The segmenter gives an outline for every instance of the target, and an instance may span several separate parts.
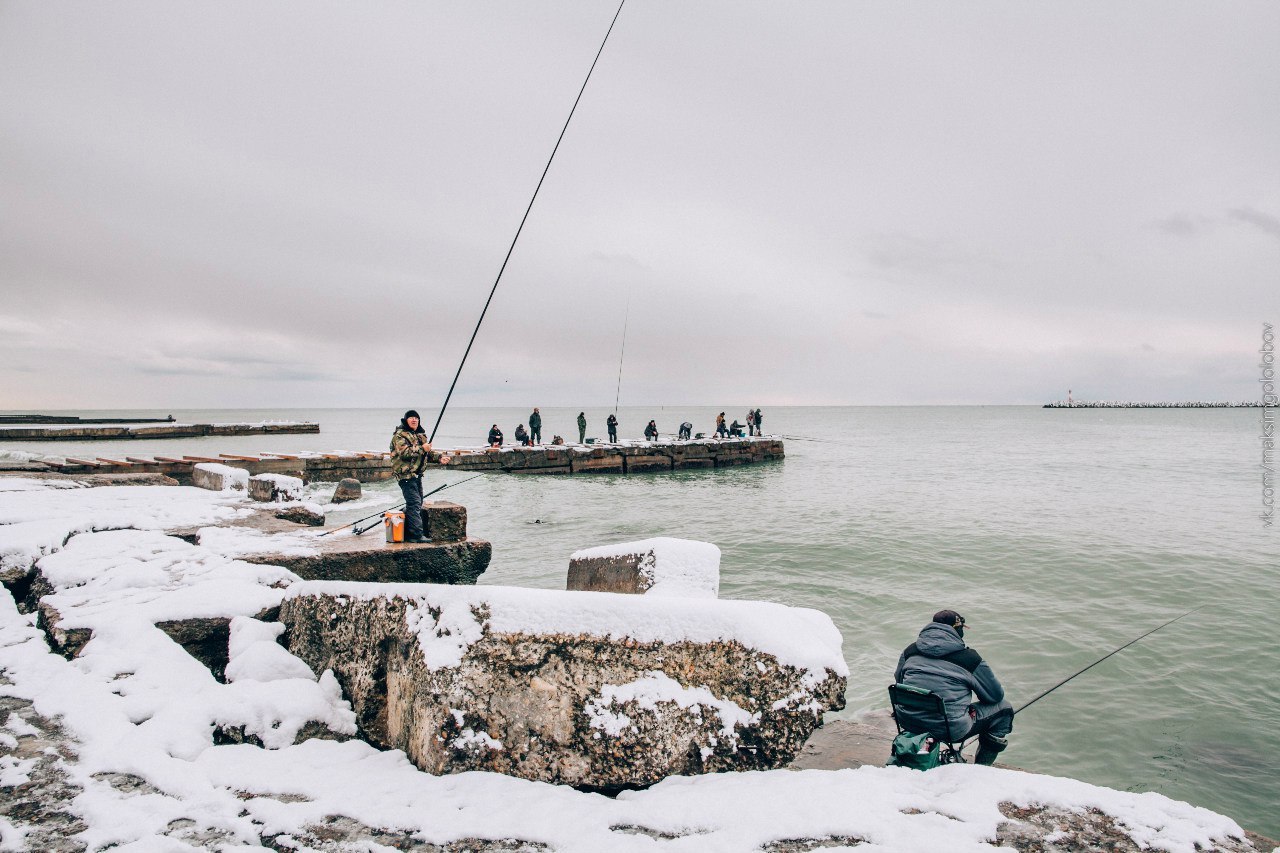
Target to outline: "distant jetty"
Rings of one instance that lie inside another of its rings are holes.
[[[1042,405],[1047,409],[1183,409],[1238,408],[1260,408],[1265,405],[1260,401],[1246,401],[1236,402],[1214,401],[1154,402],[1108,401],[1082,402],[1078,401],[1058,401]]]
[[[231,436],[269,434],[300,434],[320,432],[319,424],[310,422],[284,422],[201,424],[164,423],[156,426],[117,426],[83,425],[77,421],[65,426],[13,427],[0,423],[0,441],[77,441],[131,439],[169,439],[214,436]],[[104,422],[87,420],[84,424],[99,424]]]
[[[172,423],[176,420],[170,415],[164,418],[84,418],[77,416],[30,414],[20,414],[16,415],[0,415],[0,424],[130,424],[153,423]]]

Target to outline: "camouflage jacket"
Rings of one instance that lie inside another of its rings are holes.
[[[427,443],[425,433],[415,433],[403,428],[397,428],[391,440],[390,447],[393,474],[398,479],[408,479],[421,475],[425,467],[427,455],[426,451]]]

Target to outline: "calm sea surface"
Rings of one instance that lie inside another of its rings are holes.
[[[850,671],[846,717],[885,705],[897,655],[936,609],[951,606],[970,620],[966,639],[992,663],[1015,705],[1158,624],[1195,607],[1204,608],[1090,670],[1019,716],[1007,761],[1026,768],[1129,790],[1154,790],[1226,813],[1249,829],[1280,838],[1280,528],[1262,528],[1260,410],[1046,410],[1030,407],[792,408],[765,409],[765,432],[788,436],[786,461],[733,469],[629,476],[485,477],[442,494],[469,507],[471,534],[494,542],[494,561],[481,583],[563,588],[569,553],[587,546],[665,535],[712,541],[722,549],[722,597],[769,600],[824,610],[840,628]],[[41,444],[0,442],[0,450],[101,455],[384,449],[401,411],[384,410],[174,410],[180,421],[316,420],[321,434],[168,441]],[[510,437],[530,409],[450,409],[435,446],[479,445],[493,421]],[[718,408],[622,408],[622,437],[638,438],[649,417],[669,434],[686,418],[709,433]],[[544,437],[576,438],[575,410],[544,409]],[[603,436],[607,409],[588,409],[589,435]],[[399,500],[395,484],[375,484],[365,490]],[[466,475],[429,476],[428,488]],[[101,412],[103,417],[169,413]],[[436,413],[421,408],[428,429]]]

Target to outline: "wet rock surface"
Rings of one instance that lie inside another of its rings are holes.
[[[429,583],[474,585],[478,577],[488,568],[492,555],[492,545],[488,541],[469,539],[460,542],[388,543],[375,531],[360,537],[329,537],[317,540],[318,553],[304,556],[276,553],[242,555],[240,559],[254,563],[281,566],[308,580],[341,580],[390,583]]]
[[[357,500],[361,499],[362,491],[360,480],[352,477],[344,478],[339,482],[331,499],[331,503],[335,504]]]
[[[289,650],[317,671],[332,668],[356,712],[362,737],[379,747],[404,749],[416,766],[435,774],[480,770],[605,791],[650,785],[668,776],[783,766],[795,756],[826,710],[842,708],[845,679],[830,673],[813,687],[805,686],[805,672],[733,641],[663,643],[576,634],[517,634],[489,632],[483,607],[473,610],[474,626],[440,626],[447,636],[459,632],[469,639],[458,666],[428,667],[412,626],[439,617],[428,600],[413,605],[398,597],[353,598],[315,593],[285,600],[281,609]]]

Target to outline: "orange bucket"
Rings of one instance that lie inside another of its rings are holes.
[[[402,543],[404,540],[404,530],[405,516],[404,512],[396,511],[389,511],[384,513],[384,523],[386,530],[386,541],[389,543]]]

